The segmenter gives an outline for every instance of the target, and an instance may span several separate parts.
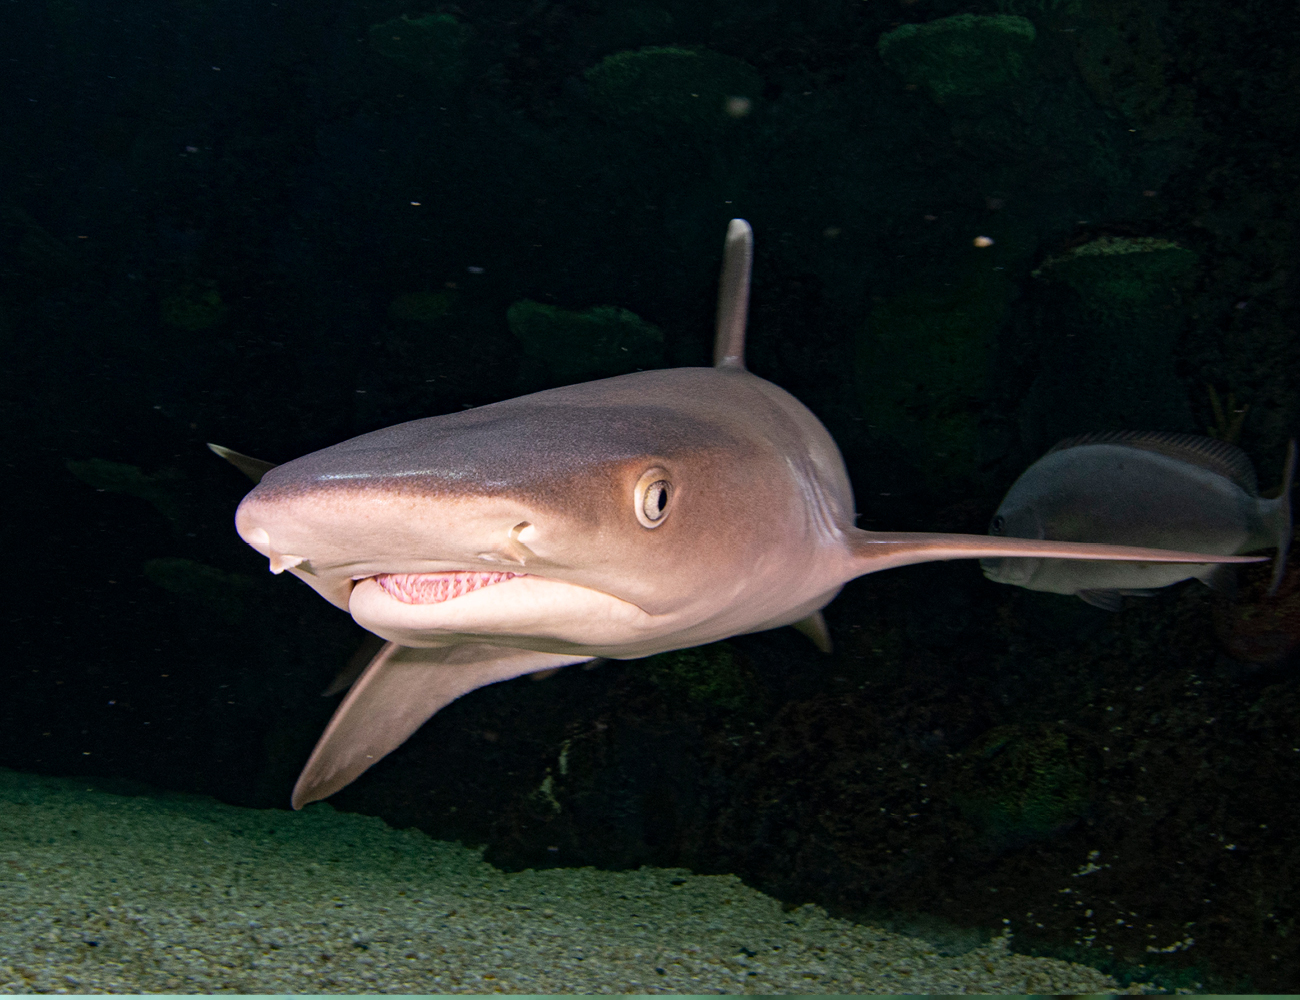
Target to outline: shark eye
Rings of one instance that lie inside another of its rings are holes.
[[[1005,518],[1001,515],[996,515],[992,520],[990,527],[990,534],[1000,535],[1003,531],[1005,526]]]
[[[639,523],[645,528],[654,528],[662,524],[671,508],[674,489],[666,471],[661,468],[653,468],[644,472],[638,481],[634,491],[634,509]]]

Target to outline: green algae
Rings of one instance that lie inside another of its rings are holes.
[[[875,306],[857,341],[857,376],[861,411],[873,437],[894,442],[933,485],[973,476],[979,463],[981,418],[989,403],[993,376],[993,351],[1011,296],[1010,284],[998,274],[975,274],[947,289],[918,288],[905,291]]]
[[[86,460],[67,460],[64,466],[77,478],[100,491],[118,493],[144,500],[175,525],[183,520],[182,505],[177,492],[184,479],[183,473],[173,468],[166,468],[154,473],[146,473],[137,466],[103,459],[94,458]]]
[[[521,344],[526,355],[543,367],[551,378],[561,383],[569,383],[622,374],[637,370],[663,367],[663,334],[659,329],[628,310],[611,306],[597,306],[583,311],[573,311],[524,299],[507,309],[507,320],[510,330]]]
[[[877,47],[882,60],[909,84],[924,88],[937,103],[943,104],[955,99],[985,96],[1024,76],[1029,52],[1036,38],[1036,30],[1028,19],[1014,14],[982,15],[962,14],[922,24],[906,24],[880,36]]]
[[[388,61],[404,69],[418,73],[433,82],[449,85],[459,84],[467,71],[467,50],[474,36],[474,30],[449,14],[430,14],[415,18],[400,17],[371,26],[368,31],[370,48]]]
[[[638,50],[614,53],[584,73],[593,107],[604,117],[616,123],[675,133],[708,133],[746,116],[761,96],[764,81],[755,69],[742,61],[705,49],[670,47],[649,47]]]
[[[953,798],[955,803],[995,844],[1004,845],[1040,839],[1068,826],[1085,814],[1090,805],[1089,782],[1090,761],[1075,741],[1060,729],[1046,725],[1034,727],[1014,725],[997,726],[980,738],[967,750],[962,785],[966,790]]]
[[[1092,307],[1107,311],[1126,306],[1144,306],[1168,294],[1171,286],[1185,276],[1196,262],[1196,255],[1171,241],[1153,237],[1102,237],[1046,260],[1033,272],[1034,276],[1064,281],[1086,298]]]
[[[189,559],[177,557],[163,557],[147,560],[143,565],[144,575],[154,584],[171,593],[203,606],[230,620],[241,619],[255,598],[258,587],[254,579],[244,574],[232,573]]]
[[[642,675],[672,699],[687,702],[699,707],[738,713],[755,702],[756,687],[736,650],[725,641],[708,645],[658,654],[641,662]]]
[[[1114,237],[1104,236],[1046,259],[1032,274],[1043,281],[1041,296],[1053,319],[1043,327],[1040,372],[1022,404],[1022,425],[1040,442],[1088,430],[1152,427],[1191,431],[1194,426],[1187,391],[1172,363],[1186,318],[1181,294],[1196,265],[1197,255],[1170,240],[1154,237]]]

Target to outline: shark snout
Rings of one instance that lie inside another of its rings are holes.
[[[246,534],[241,531],[241,536],[255,550],[268,557],[270,571],[274,574],[278,575],[286,570],[302,565],[308,561],[307,556],[277,551],[273,545],[269,534],[263,527],[249,528]]]

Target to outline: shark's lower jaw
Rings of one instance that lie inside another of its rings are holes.
[[[507,580],[526,575],[516,573],[495,571],[491,572],[444,572],[413,574],[380,574],[374,578],[383,591],[394,599],[405,604],[424,605],[441,603]]]

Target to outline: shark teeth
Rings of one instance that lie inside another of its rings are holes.
[[[491,572],[447,572],[416,574],[380,574],[374,578],[381,588],[392,598],[406,604],[431,604],[440,603],[525,574],[495,571]]]

